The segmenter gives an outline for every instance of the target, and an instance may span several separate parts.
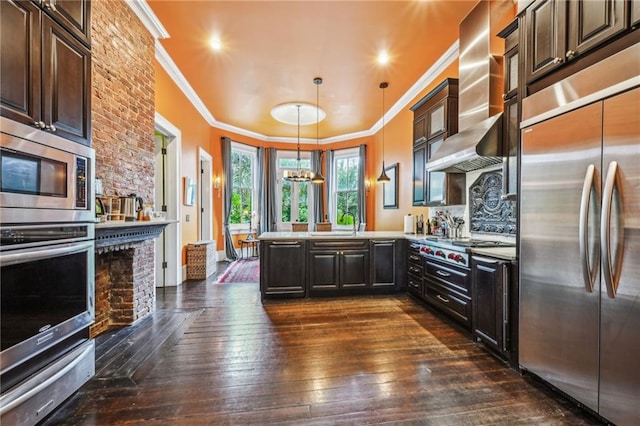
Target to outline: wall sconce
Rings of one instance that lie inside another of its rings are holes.
[[[218,197],[220,197],[221,193],[221,179],[219,176],[214,178],[214,190],[215,188],[218,192]]]
[[[367,195],[369,193],[371,186],[371,181],[369,179],[365,179],[364,183]]]

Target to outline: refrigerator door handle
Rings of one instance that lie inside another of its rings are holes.
[[[589,293],[593,292],[595,279],[596,274],[592,273],[589,260],[589,209],[591,198],[591,191],[594,185],[595,167],[592,163],[587,168],[583,184],[580,206],[579,221],[579,244],[580,256],[582,267],[583,278],[585,289]]]
[[[619,268],[616,262],[612,262],[611,239],[611,218],[614,193],[616,188],[618,165],[616,161],[609,162],[609,164],[603,189],[602,202],[601,229],[601,254],[603,258],[602,266],[604,279],[608,297],[614,299],[616,296],[619,278]],[[617,252],[616,255],[621,260],[621,253]],[[623,244],[618,244],[618,248],[622,250]]]

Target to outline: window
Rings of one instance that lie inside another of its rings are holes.
[[[255,148],[245,145],[236,143],[232,143],[231,164],[232,162],[232,185],[231,208],[229,223],[231,224],[232,229],[246,229],[250,223],[256,204],[256,167],[257,157]]]
[[[297,156],[297,152],[279,151],[277,160],[278,168],[279,192],[279,229],[290,229],[290,223],[295,222],[308,223],[313,221],[313,199],[312,183],[308,182],[292,182],[288,181],[283,178],[284,171],[288,169],[295,169],[298,167]],[[304,169],[311,169],[310,153],[301,152],[300,168]]]
[[[332,222],[338,226],[353,226],[354,222],[358,222],[359,213],[358,208],[358,190],[359,190],[358,177],[360,164],[358,148],[345,150],[336,151],[334,157],[334,166],[333,200],[331,213]]]

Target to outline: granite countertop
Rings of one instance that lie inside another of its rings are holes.
[[[258,238],[260,240],[287,240],[296,239],[311,240],[334,239],[378,239],[382,238],[395,239],[407,238],[407,235],[399,231],[364,231],[358,232],[354,236],[352,231],[342,230],[335,231],[323,232],[266,232],[261,234]]]
[[[473,248],[469,248],[467,249],[469,253],[478,255],[483,256],[495,258],[503,260],[509,260],[511,261],[516,260],[516,247],[477,247]]]

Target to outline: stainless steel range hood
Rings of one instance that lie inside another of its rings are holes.
[[[448,138],[434,154],[427,164],[427,171],[463,172],[467,172],[502,163],[500,144],[502,137],[502,112],[487,119]]]
[[[502,163],[502,121],[503,100],[502,57],[494,55],[493,51],[502,53],[503,45],[497,45],[491,34],[499,32],[495,29],[504,22],[508,15],[511,20],[514,12],[512,2],[500,2],[482,1],[460,22],[459,93],[459,132],[445,139],[439,149],[431,156],[426,165],[427,171],[467,172]]]

